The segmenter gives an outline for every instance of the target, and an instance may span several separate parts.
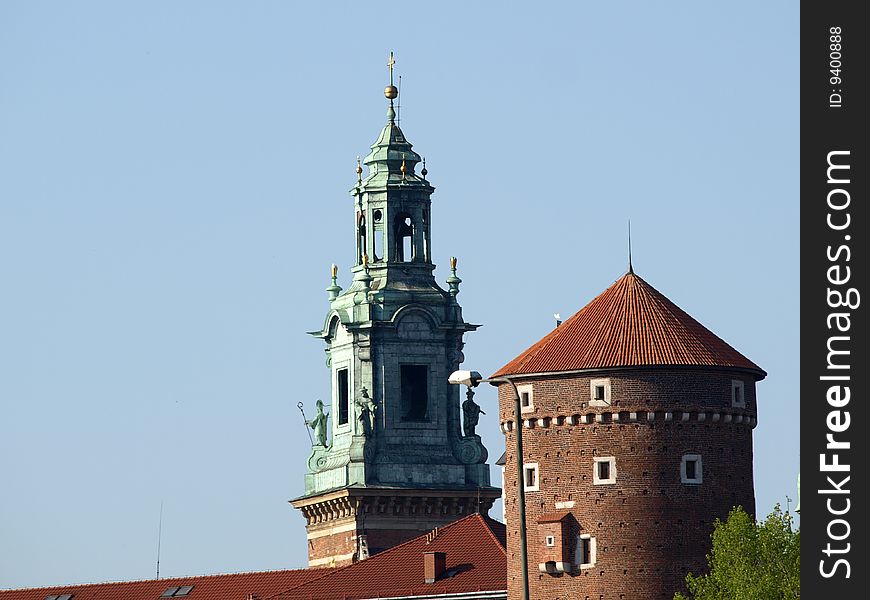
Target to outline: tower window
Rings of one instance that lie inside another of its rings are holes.
[[[341,425],[347,424],[349,419],[349,399],[350,395],[349,384],[349,372],[347,368],[338,370],[336,383],[337,387],[338,413],[338,424]]]
[[[362,264],[364,255],[368,253],[367,246],[367,236],[365,215],[359,213],[358,222],[358,263]]]
[[[373,252],[374,256],[373,261],[377,262],[383,259],[384,256],[383,251],[383,228],[375,224],[373,232],[373,240],[374,244]]]
[[[423,421],[427,420],[428,402],[428,365],[400,365],[402,421]]]
[[[681,467],[681,483],[686,484],[700,484],[703,482],[702,463],[701,455],[697,454],[687,454],[682,456]]]
[[[614,484],[616,481],[616,476],[615,457],[597,457],[594,459],[593,480],[593,485]]]
[[[596,558],[596,539],[588,534],[578,534],[575,562],[581,569],[590,567],[594,565]]]
[[[732,390],[732,406],[737,407],[745,407],[744,382],[739,380],[732,380],[731,384]]]
[[[412,219],[407,213],[401,213],[395,217],[395,253],[396,261],[401,262],[411,262],[414,258],[414,246],[413,242],[414,226]]]
[[[555,536],[550,535],[546,536],[545,541],[547,547],[554,547],[555,545]]]
[[[423,259],[427,262],[431,260],[430,251],[430,244],[429,240],[430,236],[428,221],[428,213],[424,209],[422,216],[423,244]]]
[[[539,491],[538,463],[529,463],[523,465],[523,475],[524,489],[527,491]]]
[[[533,386],[529,384],[517,386],[517,390],[520,396],[521,404],[521,412],[531,412],[535,411],[534,402]]]
[[[383,246],[384,234],[383,213],[381,209],[374,209],[372,212],[373,227],[372,228],[372,261],[375,262],[381,261],[384,257]]]
[[[609,378],[605,378],[601,379],[592,379],[590,383],[590,406],[607,406],[611,404],[611,387]]]

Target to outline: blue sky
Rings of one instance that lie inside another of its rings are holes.
[[[433,254],[443,283],[451,256],[458,256],[465,317],[484,326],[466,338],[466,367],[491,373],[550,330],[555,312],[570,316],[626,271],[626,220],[632,221],[635,272],[770,373],[759,385],[759,424],[755,431],[755,482],[759,514],[794,496],[798,461],[798,207],[798,6],[794,2],[431,3],[392,4],[259,2],[75,2],[8,1],[0,7],[0,588],[154,577],[160,504],[164,504],[161,576],[301,567],[307,562],[303,519],[286,502],[301,493],[308,443],[296,405],[329,395],[322,343],[303,334],[322,325],[332,261],[346,287],[354,250],[351,198],[356,156],[365,154],[385,121],[386,58],[393,49],[402,79],[401,128],[426,160],[433,185]],[[487,414],[478,429],[495,458],[502,447],[491,388],[477,395]]]

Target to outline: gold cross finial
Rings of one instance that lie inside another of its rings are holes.
[[[393,83],[393,69],[395,62],[394,55],[392,51],[391,51],[389,56],[388,65],[390,73],[390,84],[392,87]]]

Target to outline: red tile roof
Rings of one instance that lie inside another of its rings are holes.
[[[548,523],[554,523],[559,522],[563,520],[572,514],[570,510],[561,510],[563,511],[552,512],[543,514],[538,518],[537,523],[541,524]]]
[[[628,272],[578,312],[495,373],[493,377],[631,366],[695,366],[726,367],[750,370],[759,380],[767,375],[762,369],[703,326],[636,274]]]
[[[474,513],[439,529],[433,539],[427,534],[346,567],[259,572],[124,582],[63,586],[0,591],[0,600],[44,600],[50,595],[73,594],[72,600],[161,600],[160,596],[167,588],[188,585],[194,586],[185,600],[245,600],[250,593],[262,600],[349,600],[396,596],[458,593],[506,590],[505,525]],[[446,552],[446,575],[430,585],[424,583],[423,552]]]
[[[505,547],[505,525],[475,513],[438,529],[434,540],[427,534],[389,549],[360,562],[338,569],[329,574],[266,600],[352,600],[406,596],[427,596],[485,591],[498,591],[507,589],[507,561]],[[425,552],[444,552],[446,556],[446,574],[431,584],[424,583],[424,569],[423,556]]]
[[[195,586],[185,598],[189,600],[245,600],[250,593],[262,599],[300,585],[335,571],[331,568],[257,572],[122,582],[47,587],[0,591],[0,600],[43,600],[50,595],[73,594],[72,600],[160,600],[160,596],[167,588],[188,585]]]

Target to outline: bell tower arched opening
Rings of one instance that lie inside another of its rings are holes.
[[[416,257],[414,240],[415,230],[415,226],[412,218],[410,214],[403,212],[396,215],[394,222],[394,233],[395,245],[394,254],[396,262],[412,262]]]

